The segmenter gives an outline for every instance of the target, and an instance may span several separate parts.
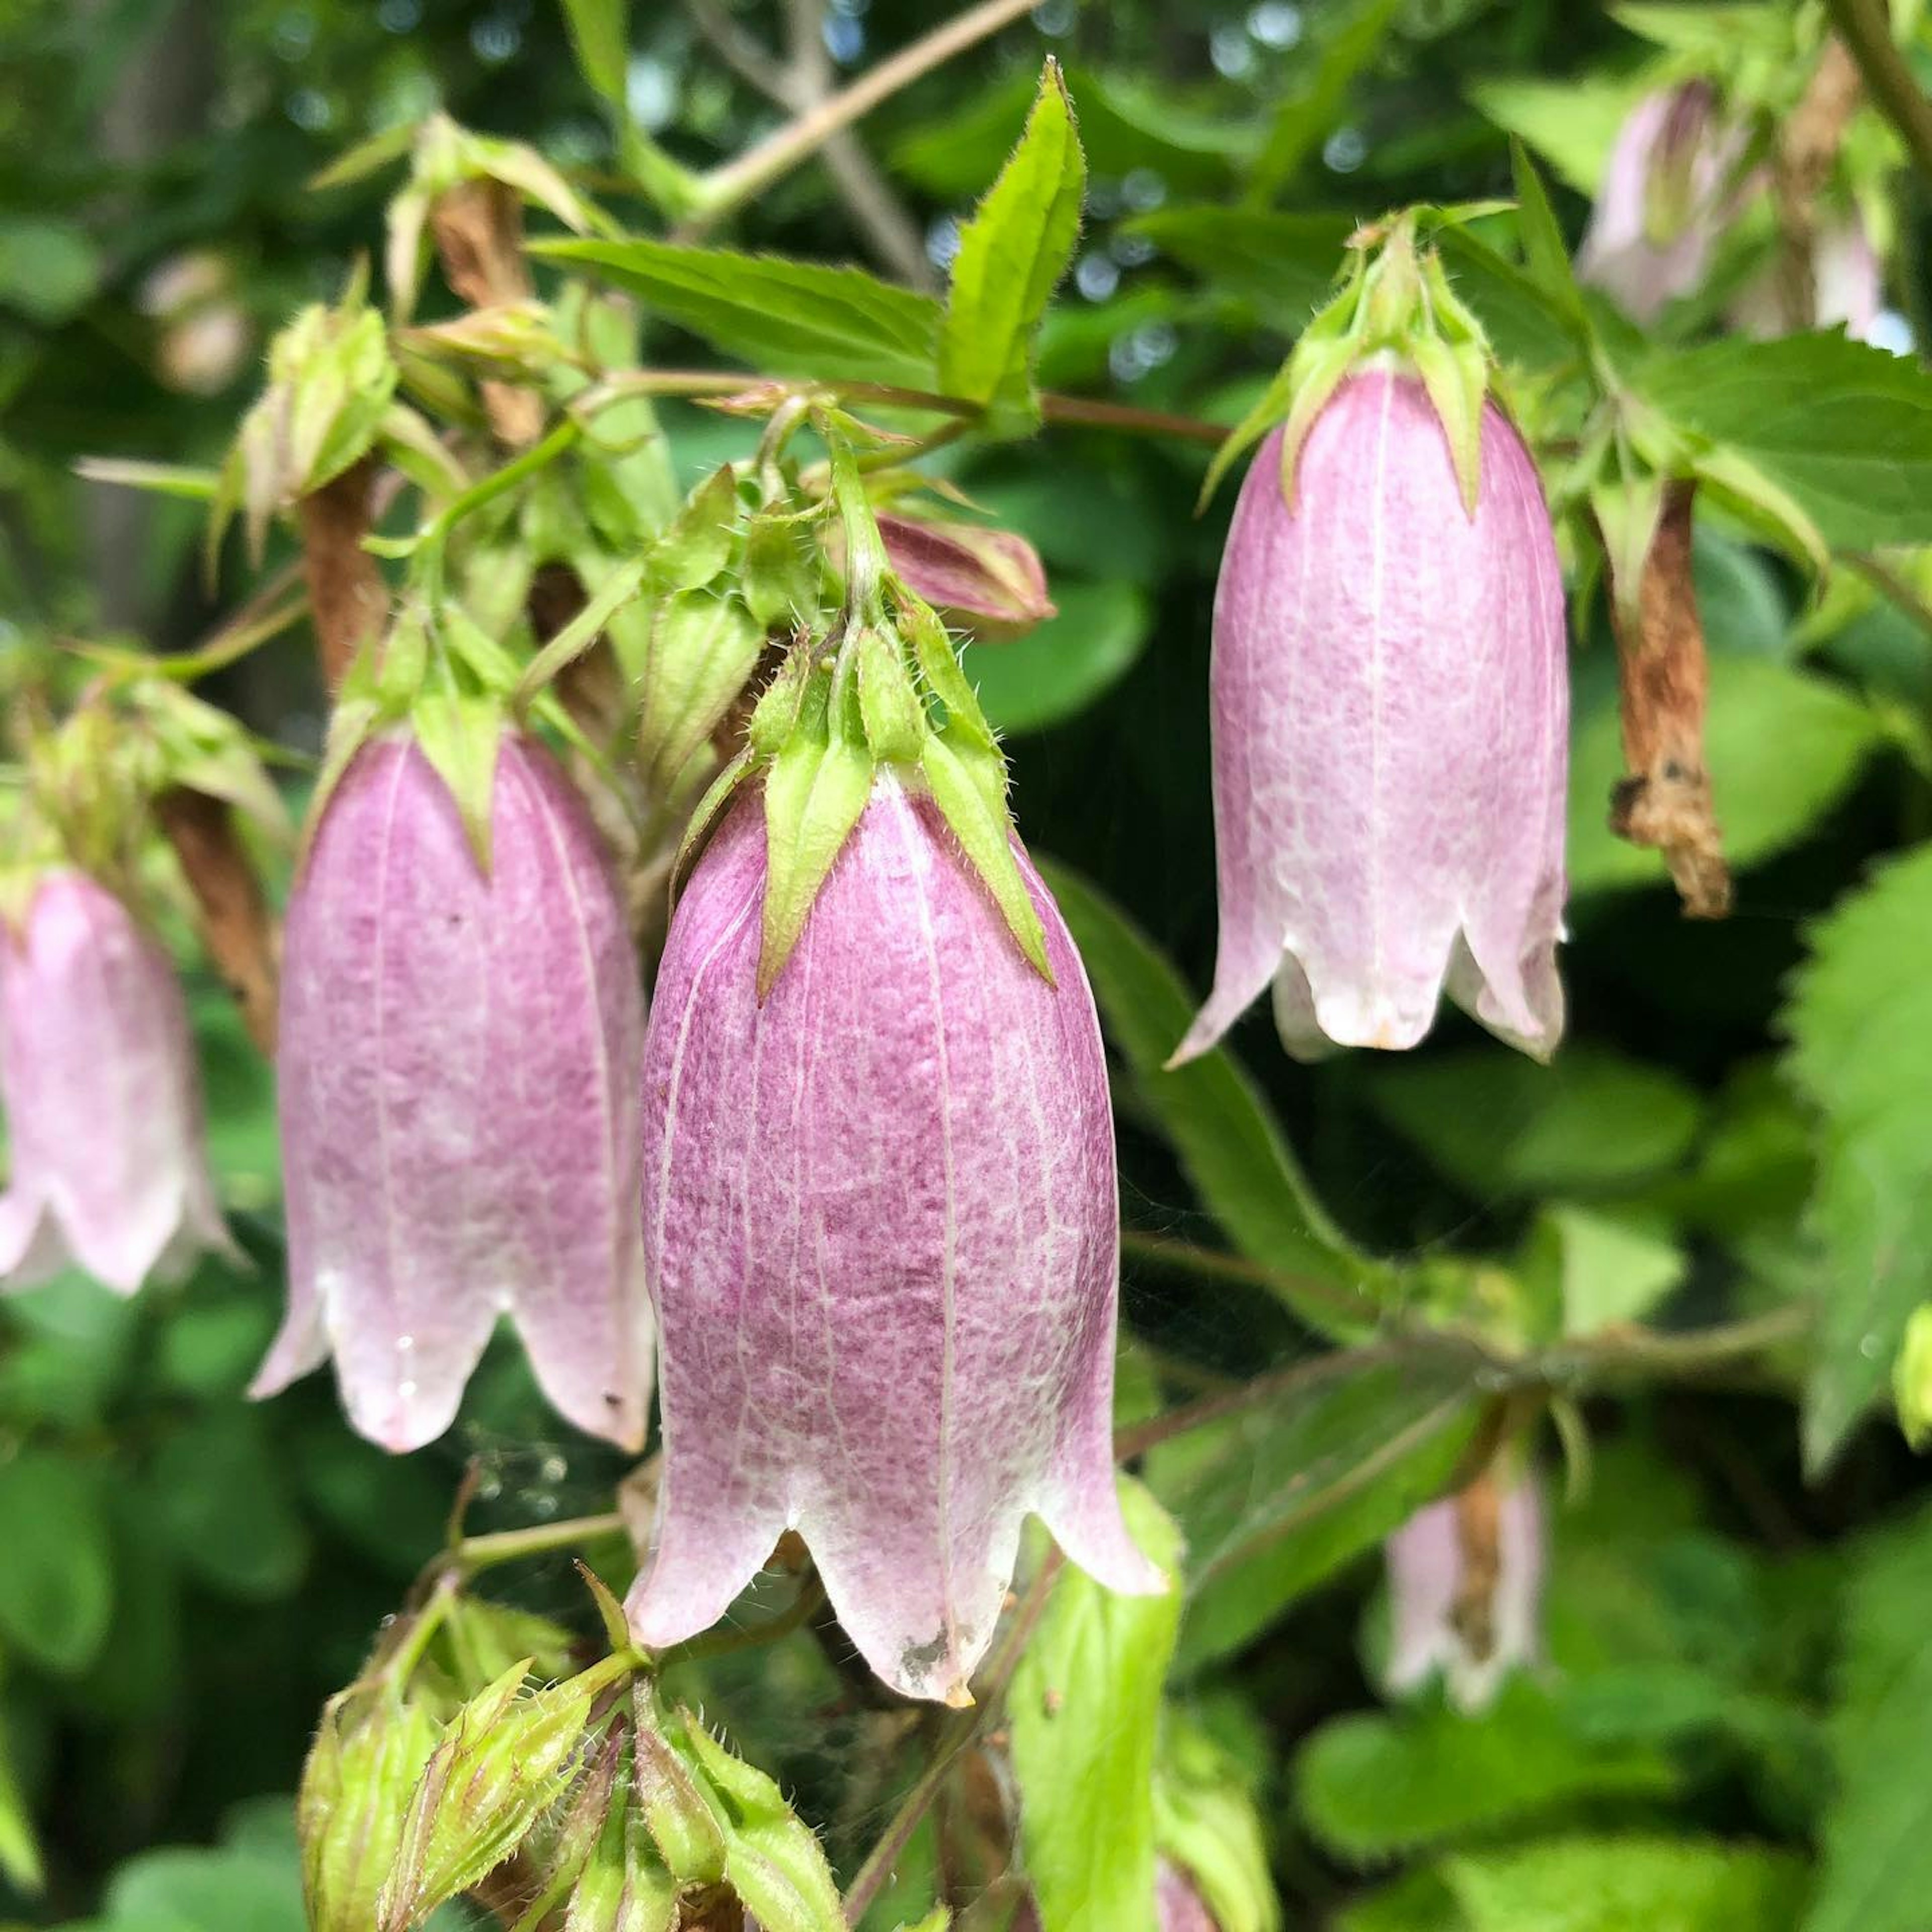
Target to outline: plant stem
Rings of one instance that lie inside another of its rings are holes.
[[[732,1654],[775,1642],[805,1625],[827,1601],[823,1582],[814,1575],[802,1582],[786,1609],[752,1626],[698,1636],[662,1653],[658,1660],[660,1669],[668,1669],[676,1664]]]
[[[582,1544],[626,1533],[627,1525],[621,1513],[610,1513],[464,1538],[454,1544],[441,1561],[442,1566],[466,1576],[507,1562],[551,1553]]]
[[[1899,134],[1920,173],[1932,183],[1932,104],[1920,86],[1891,34],[1889,11],[1883,0],[1826,0],[1834,26],[1856,64],[1872,97]]]
[[[812,155],[832,136],[851,124],[886,99],[948,59],[1022,17],[1036,0],[981,0],[976,4],[868,71],[853,84],[796,117],[764,141],[700,180],[701,206],[680,230],[680,239],[694,239]]]
[[[893,1868],[959,1757],[992,1718],[1044,1611],[1062,1560],[1058,1549],[1050,1550],[1015,1610],[1011,1622],[982,1673],[974,1708],[957,1714],[946,1726],[932,1760],[909,1791],[856,1874],[844,1897],[847,1925],[855,1928],[892,1876]]]
[[[1373,1327],[1387,1324],[1393,1312],[1384,1304],[1366,1293],[1353,1292],[1315,1277],[1292,1274],[1251,1262],[1240,1256],[1124,1228],[1120,1235],[1123,1252],[1210,1279],[1236,1282],[1261,1289],[1292,1306],[1297,1301],[1323,1304],[1351,1323]]]
[[[1224,442],[1228,433],[1227,426],[1175,413],[1150,410],[1098,399],[1075,397],[1048,392],[1040,396],[1042,415],[1048,423],[1085,424],[1138,434],[1170,436],[1215,448]]]

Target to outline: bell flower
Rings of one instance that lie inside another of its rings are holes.
[[[40,878],[17,928],[0,921],[0,1086],[10,1143],[10,1173],[0,1205],[0,1288],[30,1287],[74,1264],[126,1295],[150,1276],[179,1276],[203,1250],[240,1258],[222,1220],[206,1153],[200,1083],[186,1008],[170,962],[122,901],[85,873],[61,867]]]
[[[1714,92],[1706,83],[1694,81],[1642,96],[1626,117],[1618,133],[1575,263],[1579,280],[1604,290],[1636,321],[1648,325],[1672,301],[1694,292],[1704,281],[1713,248],[1735,214],[1736,192],[1732,178],[1744,144],[1743,130],[1718,121]]]
[[[286,926],[278,1058],[289,1244],[290,1309],[254,1390],[271,1395],[333,1354],[349,1417],[361,1433],[395,1451],[420,1447],[450,1426],[466,1380],[500,1315],[513,1316],[543,1392],[581,1429],[634,1448],[644,1434],[651,1345],[636,1205],[639,1183],[637,1079],[644,1018],[638,968],[617,886],[584,801],[537,742],[513,732],[500,739],[488,811],[488,865],[481,862],[456,800],[416,737],[392,731],[362,746],[328,799],[290,898]]]
[[[758,984],[768,861],[765,812],[755,796],[736,805],[697,865],[674,916],[654,1000],[644,1058],[646,1254],[659,1309],[663,1467],[654,1548],[628,1606],[640,1642],[667,1646],[716,1622],[790,1528],[802,1534],[844,1628],[875,1672],[904,1694],[964,1702],[1012,1578],[1023,1517],[1036,1512],[1070,1558],[1111,1588],[1150,1594],[1165,1583],[1127,1535],[1116,1498],[1110,1433],[1118,1242],[1113,1137],[1100,1032],[1080,960],[1054,903],[1014,839],[1011,847],[1041,927],[1051,978],[1030,964],[931,800],[883,763],[768,992]]]
[[[1424,1507],[1388,1540],[1385,1551],[1393,1610],[1392,1642],[1386,1676],[1390,1690],[1413,1690],[1438,1673],[1444,1677],[1451,1699],[1466,1711],[1485,1708],[1511,1668],[1534,1661],[1539,1651],[1540,1605],[1546,1560],[1543,1505],[1534,1477],[1525,1472],[1504,1477],[1486,1474],[1460,1493]]]
[[[1210,1048],[1271,980],[1277,1026],[1289,1052],[1306,1058],[1334,1044],[1406,1048],[1428,1032],[1442,990],[1496,1033],[1540,1058],[1554,1050],[1564,1012],[1555,958],[1564,898],[1568,689],[1562,581],[1550,521],[1531,458],[1509,421],[1492,401],[1482,404],[1473,512],[1466,507],[1447,435],[1422,381],[1386,352],[1348,374],[1314,416],[1298,456],[1291,504],[1283,486],[1281,427],[1271,430],[1252,461],[1234,511],[1216,593],[1210,682],[1220,939],[1213,992],[1174,1056],[1182,1062]]]

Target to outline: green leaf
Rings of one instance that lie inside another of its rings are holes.
[[[1322,46],[1306,85],[1288,94],[1275,110],[1264,142],[1249,176],[1246,198],[1252,206],[1268,204],[1295,176],[1306,158],[1333,133],[1354,81],[1382,49],[1390,27],[1402,5],[1402,0],[1358,0],[1346,20]],[[1335,9],[1323,9],[1324,25]]]
[[[1819,1884],[1804,1932],[1917,1932],[1932,1886],[1932,1734],[1924,1720],[1932,1701],[1932,1647],[1924,1641],[1924,1606],[1932,1598],[1932,1517],[1922,1510],[1898,1528],[1867,1538],[1850,1565],[1832,1737],[1838,1786],[1823,1815]]]
[[[115,1579],[104,1497],[97,1470],[58,1450],[27,1449],[0,1466],[0,1526],[3,1526],[4,1559],[0,1562],[0,1632],[21,1654],[58,1672],[76,1673],[93,1661],[107,1632],[112,1610]]]
[[[1517,221],[1528,272],[1538,287],[1581,333],[1587,326],[1583,305],[1562,232],[1538,173],[1520,139],[1513,136],[1510,143],[1511,167],[1518,203]]]
[[[1652,356],[1631,374],[1634,387],[1676,428],[1740,456],[1790,496],[1834,547],[1856,549],[1921,541],[1932,519],[1932,376],[1916,360],[1852,340],[1840,332],[1814,332],[1761,341],[1739,337]]]
[[[1586,72],[1556,79],[1497,76],[1478,80],[1467,89],[1473,104],[1495,124],[1521,139],[1543,157],[1567,185],[1587,197],[1595,196],[1618,130],[1646,83],[1619,75],[1614,77]]]
[[[1206,1904],[1217,1932],[1278,1932],[1281,1912],[1269,1869],[1267,1836],[1244,1766],[1180,1708],[1171,1705],[1164,1715],[1154,1786],[1155,1835],[1159,1852],[1184,1870]]]
[[[1806,1891],[1804,1863],[1790,1852],[1689,1838],[1630,1834],[1598,1838],[1564,1838],[1450,1858],[1439,1869],[1474,1932],[1794,1932]]]
[[[1080,950],[1113,1046],[1126,1064],[1127,1086],[1172,1140],[1192,1185],[1234,1245],[1251,1259],[1285,1278],[1280,1292],[1304,1319],[1323,1333],[1352,1332],[1358,1324],[1338,1321],[1334,1292],[1298,1296],[1286,1278],[1299,1276],[1361,1296],[1365,1324],[1376,1295],[1389,1285],[1389,1270],[1354,1252],[1313,1198],[1280,1130],[1252,1082],[1225,1048],[1217,1048],[1176,1070],[1165,1066],[1192,1016],[1192,1002],[1177,971],[1142,934],[1094,886],[1050,860],[1040,867]]]
[[[880,382],[929,392],[934,386],[940,313],[937,302],[856,270],[643,239],[622,241],[554,241],[531,244],[533,254],[591,268],[640,297],[651,308],[729,353],[745,357],[766,374]]]
[[[1256,208],[1187,205],[1163,208],[1124,224],[1124,232],[1148,239],[1219,291],[1253,303],[1268,325],[1292,336],[1333,293],[1338,268],[1357,221],[1347,213],[1286,213]]]
[[[303,1932],[306,1924],[295,1858],[244,1846],[214,1850],[172,1849],[146,1852],[119,1870],[108,1888],[99,1932],[206,1932],[218,1926],[223,1932]]]
[[[939,386],[948,393],[990,405],[1024,430],[1038,420],[1032,392],[1032,368],[1039,327],[1052,293],[1070,262],[1078,232],[1086,170],[1073,115],[1058,64],[1048,59],[1022,138],[962,235],[938,346]]]
[[[628,59],[628,0],[562,0],[566,24],[578,64],[587,82],[608,101],[622,108],[626,104]]]
[[[1508,1679],[1495,1703],[1480,1717],[1462,1716],[1443,1702],[1423,1702],[1393,1713],[1350,1714],[1322,1726],[1301,1750],[1293,1770],[1298,1809],[1314,1837],[1339,1856],[1364,1864],[1482,1832],[1496,1832],[1563,1814],[1588,1800],[1668,1798],[1678,1781],[1667,1760],[1649,1749],[1606,1748],[1575,1732],[1549,1694],[1520,1674]]]
[[[1148,1480],[1178,1517],[1190,1548],[1189,1608],[1180,1643],[1182,1666],[1190,1670],[1244,1647],[1300,1598],[1386,1537],[1445,1486],[1468,1445],[1475,1422],[1472,1370],[1462,1354],[1390,1348],[1346,1351],[1314,1358],[1278,1400],[1159,1446],[1148,1457]]]
[[[20,1892],[38,1892],[44,1882],[42,1861],[28,1807],[16,1783],[4,1728],[0,1726],[0,1879]]]
[[[1057,582],[1054,587],[1058,610],[1017,641],[970,648],[965,667],[987,719],[1002,734],[1010,734],[1040,730],[1077,715],[1102,698],[1138,662],[1150,633],[1154,612],[1146,592],[1130,583],[1112,581],[1094,584]]]
[[[1060,1570],[1046,1610],[1015,1672],[1007,1702],[1013,1768],[1021,1794],[1021,1844],[1042,1931],[1154,1932],[1155,1818],[1153,1784],[1162,1684],[1179,1619],[1181,1537],[1154,1500],[1131,1479],[1122,1479],[1120,1492],[1130,1533],[1174,1586],[1163,1596],[1116,1595],[1069,1564]]]
[[[1701,1116],[1697,1096],[1671,1072],[1581,1044],[1568,1048],[1547,1067],[1480,1048],[1364,1069],[1370,1100],[1388,1121],[1421,1147],[1442,1172],[1481,1199],[1550,1192],[1615,1192],[1679,1161],[1690,1146]]]
[[[103,266],[100,248],[78,224],[34,216],[10,214],[0,219],[0,307],[10,308],[32,323],[50,326],[67,322],[92,299],[100,283]]]
[[[300,1582],[307,1564],[309,1543],[260,1410],[237,1403],[206,1409],[162,1443],[146,1483],[148,1510],[162,1538],[188,1571],[224,1594],[248,1602],[284,1597]]]
[[[1799,976],[1782,1023],[1793,1044],[1788,1070],[1822,1119],[1820,1174],[1810,1220],[1827,1258],[1815,1357],[1804,1398],[1804,1446],[1810,1468],[1823,1468],[1886,1380],[1912,1308],[1932,1292],[1932,981],[1922,968],[1932,943],[1932,849],[1893,863],[1810,931],[1811,958]]]
[[[1834,682],[1766,659],[1714,652],[1709,666],[1710,692],[1705,749],[1727,856],[1734,870],[1746,868],[1798,842],[1850,784],[1867,758],[1883,740],[1876,716]],[[1574,896],[1634,884],[1661,884],[1665,876],[1656,854],[1628,844],[1610,833],[1606,820],[1612,789],[1624,770],[1615,695],[1606,688],[1599,703],[1580,709],[1573,747],[1570,793],[1569,874]]]
[[[1585,1335],[1644,1318],[1681,1284],[1687,1270],[1686,1257],[1654,1218],[1552,1204],[1544,1208],[1532,1232],[1520,1269],[1527,1280],[1546,1274],[1565,1335]]]

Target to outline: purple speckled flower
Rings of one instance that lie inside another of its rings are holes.
[[[1281,1037],[1300,1056],[1336,1044],[1406,1048],[1429,1030],[1442,989],[1502,1037],[1546,1056],[1562,1031],[1563,998],[1554,962],[1563,901],[1568,694],[1562,584],[1551,527],[1532,461],[1504,416],[1484,405],[1478,504],[1473,518],[1463,508],[1442,427],[1418,380],[1393,367],[1372,365],[1346,379],[1316,418],[1299,457],[1292,511],[1282,494],[1279,428],[1261,446],[1243,485],[1224,556],[1215,607],[1211,691],[1220,938],[1214,990],[1174,1058],[1183,1061],[1211,1046],[1271,980]]]
[[[1021,856],[1058,984],[1051,986],[1025,962],[932,807],[884,773],[806,921],[798,945],[761,1006],[754,992],[766,855],[760,804],[741,802],[699,862],[676,914],[657,987],[645,1054],[646,1249],[659,1311],[664,1469],[655,1550],[629,1606],[641,1642],[670,1644],[718,1620],[789,1526],[802,1532],[844,1628],[878,1675],[907,1695],[958,1700],[990,1638],[1012,1576],[1022,1517],[1036,1511],[1070,1558],[1112,1588],[1154,1592],[1164,1582],[1127,1537],[1115,1498],[1110,1432],[1118,1240],[1113,1138],[1100,1034],[1080,960],[1049,895]]]
[[[574,1424],[630,1448],[642,1441],[650,1365],[650,1333],[635,1204],[639,1180],[637,1084],[644,1017],[638,968],[614,878],[583,802],[547,753],[528,738],[504,736],[495,770],[489,874],[478,868],[450,793],[412,738],[385,736],[359,751],[328,803],[291,898],[286,928],[278,1060],[289,1234],[290,1310],[254,1392],[272,1394],[334,1353],[346,1407],[358,1431],[396,1451],[431,1441],[452,1421],[464,1384],[500,1316],[513,1315],[544,1394]]]
[[[170,962],[118,898],[81,872],[61,868],[40,880],[19,931],[0,923],[0,1082],[10,1139],[10,1175],[0,1204],[0,1286],[27,1288],[75,1264],[123,1294],[134,1292],[148,1275],[178,1276],[205,1250],[236,1256],[221,1218],[206,1160],[199,1082],[186,1010]]]
[[[1736,190],[1731,178],[1744,142],[1742,130],[1718,123],[1712,91],[1705,82],[1693,82],[1642,97],[1620,127],[1575,263],[1579,280],[1604,290],[1640,323],[1652,322],[1670,302],[1694,292],[1705,278],[1712,248],[1736,213]]]
[[[1539,1617],[1546,1558],[1543,1506],[1534,1478],[1528,1474],[1481,1481],[1465,1496],[1446,1498],[1419,1510],[1388,1542],[1385,1548],[1393,1611],[1393,1630],[1386,1680],[1392,1690],[1412,1690],[1440,1672],[1456,1704],[1471,1711],[1487,1706],[1511,1668],[1534,1660],[1539,1649]]]

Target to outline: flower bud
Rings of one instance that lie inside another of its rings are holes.
[[[1533,1661],[1539,1648],[1539,1616],[1545,1562],[1545,1535],[1541,1499],[1532,1475],[1481,1476],[1462,1492],[1423,1508],[1389,1539],[1385,1549],[1393,1607],[1393,1634],[1386,1677],[1390,1690],[1411,1690],[1441,1672],[1455,1703],[1471,1712],[1487,1706],[1512,1666]]]
[[[1032,544],[1016,532],[955,519],[917,517],[881,511],[876,519],[891,568],[910,591],[981,639],[1014,640],[1056,614],[1039,554]]]
[[[1643,96],[1628,115],[1618,133],[1575,266],[1580,280],[1604,290],[1640,322],[1652,322],[1670,302],[1694,292],[1704,279],[1712,248],[1731,218],[1730,176],[1743,145],[1742,130],[1718,123],[1709,86],[1694,82]]]
[[[1112,1588],[1154,1592],[1164,1581],[1126,1534],[1113,1481],[1110,1420],[1118,1246],[1112,1132],[1100,1034],[1078,956],[1050,897],[1012,843],[1053,976],[1030,964],[932,802],[882,770],[764,998],[757,987],[767,842],[758,801],[737,805],[697,866],[672,922],[646,1046],[645,1244],[660,1306],[664,1465],[654,1553],[628,1604],[634,1630],[647,1646],[676,1642],[717,1621],[789,1527],[804,1536],[842,1625],[875,1672],[904,1694],[963,1702],[1010,1584],[1023,1516],[1036,1511],[1071,1558]]]
[[[132,1294],[149,1274],[177,1276],[205,1250],[238,1258],[222,1220],[206,1154],[199,1080],[186,1008],[170,960],[121,901],[82,872],[61,868],[40,878],[17,927],[0,922],[0,1084],[11,1144],[10,1178],[0,1205],[0,1286],[30,1287],[76,1264],[122,1294]]]
[[[272,1394],[333,1353],[350,1420],[362,1433],[395,1450],[418,1448],[445,1430],[497,1318],[514,1316],[542,1390],[563,1415],[585,1430],[633,1448],[643,1437],[650,1341],[636,1210],[639,1178],[636,1082],[643,1020],[638,973],[618,891],[583,801],[536,742],[513,733],[502,737],[485,804],[490,863],[482,866],[456,800],[416,738],[384,735],[359,749],[327,800],[287,910],[278,1060],[289,1232],[290,1312],[254,1388]]]
[[[1225,552],[1215,607],[1211,687],[1220,938],[1214,992],[1174,1057],[1182,1061],[1210,1048],[1271,980],[1279,1030],[1291,1053],[1311,1058],[1327,1043],[1406,1048],[1427,1033],[1442,989],[1495,1032],[1540,1056],[1555,1048],[1563,1006],[1554,960],[1563,895],[1568,695],[1562,584],[1552,529],[1531,458],[1504,415],[1484,403],[1474,514],[1465,509],[1444,428],[1419,379],[1381,362],[1348,376],[1315,418],[1298,459],[1292,508],[1282,486],[1280,428],[1264,441],[1244,481]]]

